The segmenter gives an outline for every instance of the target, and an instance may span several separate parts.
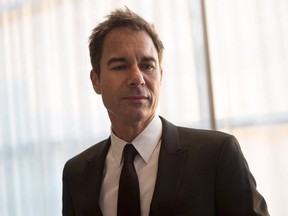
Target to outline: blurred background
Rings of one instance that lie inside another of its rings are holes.
[[[62,201],[62,170],[65,163],[71,157],[109,135],[110,123],[100,97],[95,94],[89,79],[90,65],[88,49],[88,38],[93,27],[99,22],[112,10],[125,5],[141,15],[156,26],[165,46],[164,57],[164,77],[158,113],[178,125],[197,128],[205,128],[227,132],[237,137],[252,172],[257,181],[258,189],[267,201],[270,213],[274,216],[288,215],[288,158],[288,0],[111,0],[0,0],[0,216],[48,216],[61,215]]]

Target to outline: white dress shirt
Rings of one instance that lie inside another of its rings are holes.
[[[138,176],[140,193],[141,211],[141,216],[149,216],[150,207],[155,185],[158,166],[158,161],[161,143],[162,127],[162,123],[159,117],[155,116],[148,126],[132,141],[133,146],[135,147],[139,154],[134,158],[134,165]],[[103,216],[117,216],[118,185],[122,166],[122,151],[127,142],[116,136],[111,129],[111,146],[108,152],[105,163],[102,186],[101,187],[99,203]]]

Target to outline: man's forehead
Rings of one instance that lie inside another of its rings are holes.
[[[153,45],[155,49],[155,47],[153,41],[149,34],[142,30],[135,30],[128,28],[117,28],[112,30],[105,36],[104,41],[103,48],[107,45],[111,44],[117,48],[117,42],[119,46],[121,42],[123,45],[140,46],[146,46],[149,44]]]
[[[140,55],[147,56],[154,56],[157,52],[157,51],[152,41],[150,41],[142,37],[138,38],[129,37],[126,39],[120,39],[116,37],[112,38],[110,38],[104,42],[103,47],[103,54],[106,53],[113,53],[113,55],[122,56],[124,56],[123,57],[132,53],[139,53]]]

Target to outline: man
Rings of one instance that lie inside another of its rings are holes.
[[[63,172],[63,216],[70,216],[102,215],[109,216],[122,215],[133,216],[140,215],[144,216],[191,215],[211,216],[215,215],[238,216],[269,215],[264,198],[256,191],[256,184],[238,144],[233,136],[219,132],[184,128],[175,126],[156,114],[162,77],[162,64],[163,45],[153,27],[138,15],[126,8],[114,11],[101,23],[93,30],[89,45],[92,69],[90,76],[95,92],[101,95],[111,122],[111,136],[86,150],[67,162]],[[122,173],[128,162],[122,156],[123,149],[130,146],[136,154],[135,158],[130,160],[130,168],[136,170],[136,189],[131,189],[133,182],[122,186]],[[136,196],[123,207],[122,202],[126,202],[126,195],[135,192]],[[120,213],[131,209],[137,209],[135,213]]]

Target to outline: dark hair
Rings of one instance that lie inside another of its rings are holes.
[[[117,9],[109,15],[105,17],[108,18],[103,22],[99,24],[92,30],[92,34],[89,38],[89,47],[91,64],[93,69],[100,79],[100,60],[102,55],[103,45],[104,40],[107,34],[113,29],[123,27],[127,27],[137,31],[141,30],[146,32],[151,38],[157,51],[160,64],[162,62],[163,52],[164,47],[161,40],[160,40],[156,31],[153,25],[149,23],[140,16],[129,9],[129,8],[125,7],[124,9]]]

